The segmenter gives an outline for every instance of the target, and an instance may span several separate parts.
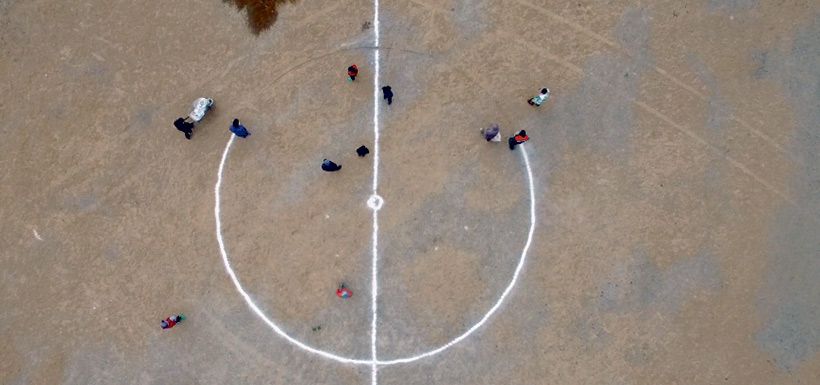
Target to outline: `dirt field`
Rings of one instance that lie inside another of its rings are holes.
[[[379,240],[378,359],[410,357],[446,344],[480,319],[508,285],[527,237],[530,201],[522,152],[482,141],[477,129],[497,121],[506,135],[525,128],[532,139],[525,145],[534,176],[537,221],[534,240],[517,285],[496,313],[477,332],[442,353],[410,363],[378,367],[379,384],[637,384],[820,384],[820,7],[816,1],[725,0],[721,1],[380,0],[380,45],[374,48],[373,0],[301,1],[280,6],[277,24],[255,37],[244,15],[221,0],[133,1],[0,0],[0,298],[0,384],[371,384],[371,366],[338,363],[304,351],[280,337],[249,309],[226,273],[215,236],[214,188],[231,118],[241,118],[253,135],[233,142],[224,171],[221,206],[223,234],[234,270],[257,305],[293,338],[344,357],[371,360],[371,262],[373,157],[356,158],[355,147],[374,146],[373,105],[374,53],[380,51],[380,85],[392,85],[397,101],[380,109]],[[217,102],[189,142],[170,124],[200,95]],[[552,99],[538,110],[524,103],[543,86],[551,87]],[[159,320],[177,311],[189,318],[173,330],[160,330]],[[327,157],[344,165],[340,173],[323,173],[318,166]],[[348,284],[355,296],[343,302],[333,294],[340,281]],[[346,81],[345,68],[355,62],[362,71],[354,84]]]

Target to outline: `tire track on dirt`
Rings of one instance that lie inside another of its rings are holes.
[[[113,143],[122,143],[122,146],[107,146],[107,151],[96,153],[91,153],[79,163],[75,165],[76,171],[63,174],[49,182],[49,188],[44,189],[37,195],[25,198],[30,202],[39,201],[57,191],[67,190],[87,180],[81,177],[87,174],[94,164],[102,161],[116,158],[123,148],[132,148],[136,145],[140,144],[139,140],[143,138],[142,136],[127,136],[131,129],[140,122],[133,121],[111,138]],[[223,79],[234,71],[237,65],[256,56],[262,56],[272,52],[258,52],[252,51],[247,54],[236,58],[229,62],[222,71],[213,73],[213,75],[204,78],[187,89],[192,90],[200,89],[205,85],[217,80]],[[335,11],[342,3],[338,2],[320,12],[301,20],[299,24],[293,27],[292,31],[297,31],[303,26],[319,18]],[[132,180],[136,177],[141,177],[155,165],[162,163],[161,159],[153,158],[154,162],[138,163],[142,166],[142,171],[136,174],[131,174],[131,169],[126,170],[132,176],[127,180]],[[177,108],[176,104],[170,105],[166,104],[166,107],[157,110],[157,116],[165,116],[173,109]]]
[[[586,36],[603,44],[612,50],[625,55],[633,59],[633,55],[626,51],[617,43],[607,38],[572,20],[557,14],[541,6],[536,5],[523,0],[512,0],[513,2],[568,26],[574,30]],[[800,160],[793,157],[791,153],[784,148],[768,135],[746,122],[732,113],[730,118],[752,133],[760,138],[783,154],[789,159],[797,163],[802,164]],[[703,101],[708,102],[709,97],[703,93],[685,83],[662,68],[651,64],[651,68],[657,73],[671,82],[696,96]]]
[[[629,95],[625,95],[617,89],[613,89],[612,93],[630,101],[645,111],[659,119],[708,148],[712,152],[728,161],[735,167],[759,183],[772,193],[776,195],[793,206],[796,205],[795,201],[786,194],[752,171],[741,162],[726,154],[722,150],[693,131],[686,125],[674,121],[673,119],[647,104]],[[529,50],[538,52],[550,60],[572,72],[580,76],[584,76],[584,70],[580,67],[558,56],[551,54],[544,48],[531,43],[524,39],[511,33],[502,32],[498,35],[506,40],[511,40],[526,47]],[[609,85],[601,79],[591,78],[605,86]]]

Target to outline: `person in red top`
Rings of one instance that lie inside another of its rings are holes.
[[[161,328],[164,329],[168,329],[173,328],[176,324],[181,322],[185,319],[184,315],[180,314],[176,315],[173,315],[161,321]]]
[[[525,130],[521,130],[514,135],[514,136],[509,138],[508,141],[509,146],[510,150],[514,150],[516,146],[521,144],[529,140],[529,138]]]
[[[353,82],[358,74],[358,69],[357,65],[353,64],[354,65],[349,66],[347,70],[348,71],[349,81]]]
[[[339,288],[337,290],[336,294],[339,298],[346,299],[351,297],[352,295],[352,291],[347,288],[346,288],[344,284],[341,284]]]

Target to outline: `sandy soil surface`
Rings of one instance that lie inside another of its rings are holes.
[[[496,121],[505,135],[525,128],[533,139],[525,145],[533,166],[538,218],[534,242],[518,285],[498,312],[477,333],[443,353],[413,363],[380,368],[380,384],[820,384],[820,84],[820,5],[811,1],[717,1],[381,0],[381,83],[392,85],[397,100],[381,109],[380,215],[379,357],[384,360],[418,354],[448,342],[480,319],[508,283],[527,236],[529,201],[522,153],[481,140],[478,129]],[[221,1],[106,1],[0,0],[0,309],[0,384],[370,384],[370,367],[341,364],[308,353],[283,340],[248,309],[224,270],[215,235],[213,189],[231,118],[241,118],[253,135],[234,142],[223,175],[222,232],[235,270],[256,303],[289,334],[313,346],[353,358],[370,359],[370,287],[372,212],[365,203],[372,190],[372,157],[356,158],[355,147],[373,144],[373,6],[366,0],[302,1],[281,6],[277,24],[257,37],[249,32],[245,16]],[[170,125],[200,95],[217,102],[189,142]],[[538,110],[524,103],[544,85],[552,89],[553,98]],[[178,311],[189,318],[173,330],[161,331],[158,320]],[[327,174],[318,169],[323,157],[342,163],[342,172]],[[346,81],[345,68],[357,62],[362,72],[354,84]],[[346,302],[333,296],[340,281],[355,292]]]

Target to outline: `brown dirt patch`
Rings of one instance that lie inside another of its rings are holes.
[[[295,3],[297,0],[224,0],[225,2],[234,4],[240,11],[246,9],[248,17],[248,23],[253,33],[257,35],[263,31],[271,27],[276,20],[278,15],[278,7],[285,3]]]

